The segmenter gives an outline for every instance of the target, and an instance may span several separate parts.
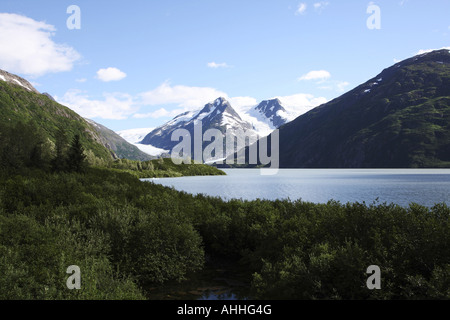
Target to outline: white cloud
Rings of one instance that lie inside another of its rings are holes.
[[[178,109],[173,111],[168,111],[164,108],[148,113],[135,115],[134,117],[141,118],[148,118],[173,117],[183,112],[190,111],[195,111],[203,108],[206,104],[211,102],[222,96],[229,101],[233,108],[239,111],[243,111],[247,110],[251,107],[257,105],[257,100],[252,97],[230,97],[225,92],[209,87],[194,87],[179,85],[172,86],[167,80],[156,89],[140,94],[140,104],[148,106],[157,106],[174,104],[178,106]]]
[[[230,102],[231,106],[239,112],[245,112],[247,111],[258,104],[258,102],[255,98],[251,97],[232,97],[226,99]]]
[[[98,118],[114,120],[122,120],[134,113],[139,109],[135,100],[130,95],[121,93],[105,93],[102,100],[93,99],[80,90],[68,90],[62,98],[55,97],[55,100],[64,105],[70,108],[85,118]]]
[[[137,144],[142,141],[145,137],[149,133],[155,129],[156,128],[136,128],[134,129],[129,129],[125,130],[117,131],[118,134],[127,141],[134,144]]]
[[[319,89],[329,90],[333,90],[341,93],[346,91],[348,86],[350,85],[350,83],[345,81],[329,81],[331,82],[327,82],[327,85],[319,87]]]
[[[0,13],[0,68],[13,73],[18,73],[36,77],[51,73],[70,71],[76,61],[80,59],[80,55],[74,49],[69,46],[53,42],[52,38],[56,31],[55,27],[44,22],[40,22],[19,14]]]
[[[313,4],[315,5],[313,5],[315,10],[320,12],[324,10],[329,4],[329,2],[327,1],[323,1],[319,2]]]
[[[213,101],[219,97],[224,97],[230,102],[232,106],[238,110],[243,110],[257,104],[256,98],[248,97],[230,97],[224,92],[211,88],[206,87],[172,86],[166,81],[155,89],[135,96],[122,93],[103,93],[103,99],[94,99],[88,96],[85,92],[74,89],[67,91],[62,98],[54,97],[58,102],[67,106],[82,116],[88,118],[97,118],[117,120],[127,119],[131,116],[137,119],[150,118],[157,119],[159,118],[174,117],[186,111],[195,111],[201,109],[208,103]],[[149,112],[137,112],[144,107],[151,107],[158,106],[158,110],[153,110]],[[172,105],[170,108],[166,106]]]
[[[311,107],[315,107],[327,102],[327,99],[323,97],[314,97],[314,95],[310,94],[305,94],[299,93],[301,94],[297,94],[289,96],[284,96],[278,97],[279,100],[289,108],[298,109],[296,108]]]
[[[334,90],[338,92],[344,92],[346,89],[350,84],[349,82],[343,81],[328,81],[331,77],[331,75],[328,71],[324,70],[321,70],[317,71],[311,71],[304,75],[299,78],[298,77],[298,81],[317,81],[318,84],[325,84],[319,87],[321,89],[330,90]]]
[[[84,83],[88,80],[85,78],[82,78],[74,80],[79,83]]]
[[[102,81],[105,82],[115,81],[119,81],[123,79],[127,76],[126,73],[125,73],[118,69],[116,68],[110,67],[105,69],[101,69],[97,71],[97,78]]]
[[[229,65],[226,63],[221,63],[211,62],[206,65],[210,68],[218,69],[216,68],[229,68]]]
[[[336,83],[336,85],[337,91],[342,92],[346,91],[346,87],[347,87],[351,84],[348,82],[344,81],[340,81]]]
[[[306,74],[302,76],[297,80],[301,81],[305,81],[316,80],[323,81],[328,79],[332,76],[331,75],[328,71],[324,70],[321,70],[317,71],[311,71]]]
[[[305,3],[300,3],[298,6],[298,7],[296,11],[296,15],[302,15],[306,13],[307,8],[307,4]]]
[[[289,111],[294,112],[297,114],[302,114],[314,108],[327,102],[327,99],[323,97],[315,97],[311,94],[306,94],[300,93],[295,95],[275,97],[279,99],[285,108]]]
[[[173,118],[187,110],[182,109],[178,109],[169,111],[164,108],[161,108],[155,111],[143,114],[144,113],[138,113],[133,115],[133,118],[140,119],[151,118],[156,119],[165,117],[169,117]]]
[[[155,89],[141,94],[140,96],[144,105],[154,106],[155,105],[176,104],[182,107],[190,110],[194,110],[202,107],[206,104],[222,96],[226,97],[225,93],[216,89],[207,87],[192,87],[180,85],[173,86],[167,81]]]
[[[151,119],[168,118],[172,118],[186,111],[195,111],[199,110],[209,103],[215,100],[219,97],[223,97],[229,101],[233,108],[242,114],[257,105],[259,101],[252,97],[230,97],[226,93],[213,88],[205,87],[192,87],[180,85],[173,86],[166,81],[155,89],[135,96],[119,93],[105,93],[102,99],[94,99],[88,96],[85,92],[78,90],[69,90],[62,98],[54,97],[58,102],[69,107],[82,116],[88,118],[97,118],[119,120],[131,117],[138,119],[153,118]],[[289,112],[297,115],[304,113],[317,106],[326,102],[328,99],[321,97],[315,97],[310,94],[297,94],[292,96],[278,97]],[[144,108],[150,108],[149,112],[138,112]],[[157,105],[157,109],[150,109]]]

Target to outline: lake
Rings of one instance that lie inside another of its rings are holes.
[[[342,203],[353,202],[365,202],[369,204],[377,200],[382,203],[395,203],[406,207],[412,202],[427,206],[445,202],[450,205],[450,169],[281,169],[277,175],[269,176],[262,176],[259,169],[223,169],[228,176],[205,176],[174,178],[142,179],[194,194],[203,194],[211,196],[219,196],[225,200],[229,200],[234,198],[247,200],[264,199],[270,200],[283,199],[300,200],[317,203],[325,203],[332,199]]]

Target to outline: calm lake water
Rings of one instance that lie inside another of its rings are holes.
[[[262,176],[259,169],[225,169],[227,176],[190,177],[174,178],[150,179],[145,180],[194,194],[203,194],[213,196],[218,196],[226,200],[235,198],[248,200],[263,199],[273,200],[280,199],[302,200],[317,203],[325,203],[332,199],[342,203],[353,202],[365,202],[369,204],[375,201],[391,203],[407,206],[412,202],[427,206],[445,202],[450,205],[450,169],[308,169],[291,169],[279,170],[278,175],[268,176]]]

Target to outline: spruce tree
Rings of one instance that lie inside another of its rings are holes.
[[[69,148],[67,160],[67,164],[69,171],[74,172],[83,172],[86,167],[87,163],[86,162],[86,156],[84,153],[84,149],[81,143],[79,135],[75,135]]]
[[[65,171],[68,169],[67,166],[67,150],[68,140],[66,135],[63,129],[59,128],[56,138],[55,147],[55,156],[52,160],[52,169],[55,171]]]

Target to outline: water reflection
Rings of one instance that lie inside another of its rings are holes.
[[[187,280],[180,283],[176,282],[169,283],[160,287],[146,288],[147,294],[150,300],[250,300],[250,285],[247,281],[250,279],[249,275],[242,274],[240,270],[236,270],[234,267],[220,268],[208,266],[203,271],[190,275]]]
[[[247,300],[245,299],[239,299],[237,295],[231,292],[231,290],[228,290],[224,292],[214,292],[214,291],[206,293],[207,294],[202,295],[202,297],[198,300]]]

